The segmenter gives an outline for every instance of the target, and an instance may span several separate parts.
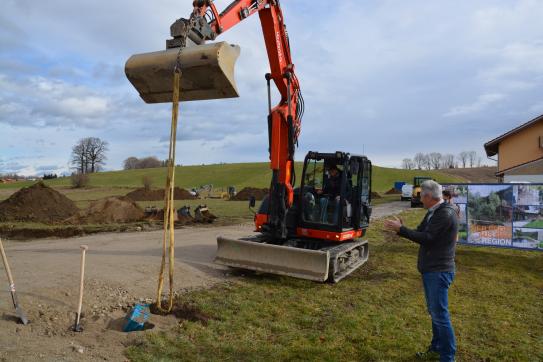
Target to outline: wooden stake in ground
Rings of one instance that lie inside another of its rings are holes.
[[[0,238],[0,251],[7,276],[9,284],[10,294],[11,292],[12,301],[16,311],[17,316],[21,322],[25,325],[29,323],[29,322],[25,314],[19,304],[16,293],[15,286],[12,274],[10,269],[5,251],[3,247],[2,241]]]
[[[85,260],[86,252],[88,249],[88,245],[81,245],[81,249],[82,251],[81,256],[80,279],[79,293],[78,308],[76,316],[75,324],[74,325],[73,330],[77,332],[82,332],[82,327],[80,322],[82,306],[83,298],[84,282]]]

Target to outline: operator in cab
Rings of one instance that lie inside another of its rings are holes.
[[[321,196],[319,203],[320,203],[321,213],[321,223],[328,223],[328,206],[330,201],[333,201],[333,205],[335,206],[334,211],[332,223],[337,224],[339,212],[339,200],[341,189],[341,175],[336,165],[331,165],[328,169],[328,176],[324,183],[323,189],[319,192],[318,192]]]

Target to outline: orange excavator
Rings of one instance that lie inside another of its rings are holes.
[[[127,61],[125,68],[126,75],[146,103],[172,102],[174,68],[179,67],[182,74],[179,88],[181,101],[204,100],[237,97],[238,93],[234,78],[234,65],[240,53],[239,47],[225,42],[209,42],[254,14],[259,14],[271,71],[265,75],[268,92],[268,134],[270,166],[272,173],[269,195],[263,201],[255,217],[256,234],[242,239],[223,236],[217,238],[218,247],[215,262],[228,266],[319,281],[337,282],[365,263],[368,258],[368,242],[362,239],[369,224],[371,212],[371,162],[366,157],[338,151],[330,153],[309,152],[305,158],[299,187],[294,187],[296,179],[294,156],[300,133],[304,104],[299,82],[292,59],[288,35],[279,0],[236,0],[219,14],[212,0],[195,0],[190,18],[175,20],[170,29],[172,38],[166,41],[166,50],[134,55]],[[271,84],[272,80],[281,95],[280,104],[271,107]],[[256,205],[251,199],[250,208]]]

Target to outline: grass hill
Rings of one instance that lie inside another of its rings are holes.
[[[189,166],[176,167],[175,183],[179,187],[190,188],[212,183],[215,188],[222,188],[232,185],[239,189],[247,186],[258,187],[268,187],[271,179],[271,172],[267,163],[237,163],[233,164],[224,164]],[[90,175],[90,187],[142,187],[142,177],[147,176],[152,180],[153,187],[164,187],[166,174],[166,168],[157,168],[153,169],[145,169],[121,171],[102,172]],[[412,182],[414,176],[431,176],[439,182],[461,182],[466,180],[458,176],[447,174],[437,171],[406,170],[373,166],[373,190],[380,192],[389,190],[395,181],[401,181]],[[70,177],[44,181],[51,186],[70,186]],[[10,184],[0,184],[0,189],[11,188],[19,188],[30,184],[33,182],[18,182]],[[303,163],[296,163],[297,177],[301,177]]]

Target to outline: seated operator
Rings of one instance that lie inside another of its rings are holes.
[[[331,165],[328,170],[328,177],[325,182],[323,190],[317,192],[320,195],[322,195],[320,199],[321,215],[321,222],[326,223],[327,221],[327,211],[329,200],[334,200],[335,209],[334,210],[334,216],[333,223],[336,224],[338,220],[339,212],[340,189],[341,185],[341,176],[337,166]]]

